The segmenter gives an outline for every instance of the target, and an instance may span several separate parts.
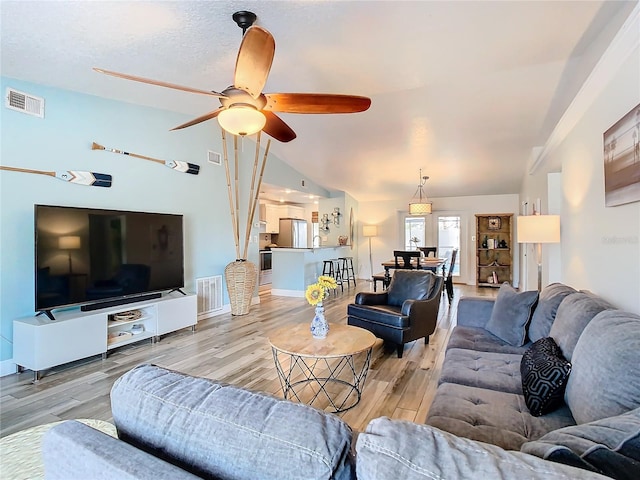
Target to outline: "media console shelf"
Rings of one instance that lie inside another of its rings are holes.
[[[162,298],[86,312],[75,309],[56,312],[54,321],[44,316],[30,316],[14,320],[14,360],[20,370],[27,369],[34,371],[34,381],[38,381],[42,371],[55,366],[100,354],[105,358],[108,351],[132,343],[150,339],[153,343],[162,335],[187,327],[194,329],[197,322],[197,295],[184,295],[176,291],[162,296]],[[139,318],[128,320],[118,319],[120,313],[138,310],[142,314]]]

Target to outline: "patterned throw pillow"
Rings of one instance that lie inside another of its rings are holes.
[[[522,358],[520,367],[523,391],[527,407],[533,416],[541,416],[554,410],[562,404],[565,389],[571,370],[571,363],[564,358],[560,349],[552,337],[545,337],[533,343],[531,347],[525,352]]]

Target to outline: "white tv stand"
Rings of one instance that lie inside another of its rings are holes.
[[[17,319],[13,321],[14,361],[20,370],[29,369],[34,371],[34,381],[38,381],[43,370],[59,365],[99,354],[105,359],[109,350],[132,343],[150,339],[153,344],[160,336],[189,326],[194,330],[197,323],[197,298],[195,294],[184,295],[175,291],[160,298],[86,312],[75,309],[56,312],[54,321],[44,316],[30,316]],[[143,315],[139,318],[132,320],[114,320],[116,314],[137,309]],[[131,333],[133,325],[143,325],[133,330],[136,334]]]

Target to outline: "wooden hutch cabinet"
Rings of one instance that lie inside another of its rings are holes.
[[[499,287],[502,283],[507,282],[512,285],[513,279],[513,214],[476,214],[476,282],[477,286]]]

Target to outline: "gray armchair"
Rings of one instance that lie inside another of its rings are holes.
[[[355,303],[348,305],[348,324],[366,329],[395,347],[397,351],[398,358],[402,358],[404,348],[404,344],[423,337],[428,345],[430,335],[435,331],[439,310],[442,289],[444,279],[430,271],[420,270],[397,270],[393,276],[391,283],[386,291],[382,293],[361,292],[356,295]]]

